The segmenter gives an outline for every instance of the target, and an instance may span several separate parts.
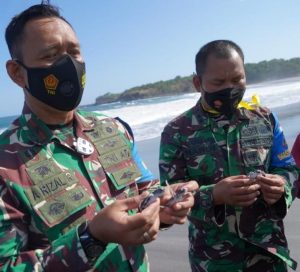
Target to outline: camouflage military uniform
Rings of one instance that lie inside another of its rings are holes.
[[[298,134],[291,151],[292,154],[298,167],[298,171],[300,172],[300,134]],[[295,193],[296,197],[300,198],[300,177],[295,183]]]
[[[172,121],[166,126],[162,134],[160,153],[160,171],[162,184],[166,179],[171,183],[192,180],[198,180],[201,189],[195,196],[195,203],[190,216],[189,234],[190,246],[189,253],[191,266],[193,271],[268,271],[271,265],[271,271],[284,271],[287,263],[292,268],[296,268],[296,262],[290,258],[282,220],[285,216],[292,202],[291,189],[297,175],[294,166],[294,161],[289,152],[281,129],[278,124],[278,120],[272,115],[268,109],[259,107],[254,110],[238,109],[237,113],[230,121],[225,118],[219,120],[203,111],[199,101],[195,106]],[[266,172],[281,175],[286,179],[285,194],[276,204],[269,206],[260,198],[251,206],[244,208],[227,205],[214,205],[212,194],[214,184],[226,177],[242,174],[246,174],[256,169],[260,169]]]
[[[297,165],[300,167],[300,134],[298,134],[296,139],[292,148],[292,151],[291,152],[295,160]]]
[[[99,114],[80,111],[76,112],[74,123],[67,129],[50,129],[25,107],[23,114],[0,137],[0,271],[86,271],[91,268],[81,245],[78,234],[78,228],[94,217],[97,212],[117,199],[121,199],[138,194],[142,190],[157,185],[158,181],[154,179],[150,171],[145,168],[134,146],[131,136],[122,124],[114,119]],[[149,270],[148,260],[143,246],[123,246],[110,243],[103,254],[99,257],[93,271],[138,271],[143,272]],[[91,143],[95,150],[91,155],[82,155],[74,150],[74,134],[78,137]]]

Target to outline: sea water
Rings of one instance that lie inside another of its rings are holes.
[[[196,91],[195,93],[173,96],[145,99],[121,103],[120,102],[101,105],[97,105],[81,106],[82,110],[97,111],[112,117],[119,117],[128,123],[132,127],[136,141],[151,139],[160,136],[164,126],[172,119],[195,105],[200,96]],[[295,103],[300,103],[300,77],[286,79],[266,82],[248,86],[243,100],[249,101],[252,95],[257,94],[261,100],[261,104],[270,108],[275,112],[279,109],[283,109],[283,106],[294,105],[293,110],[288,116],[290,121],[284,126],[285,134],[290,134],[287,136],[294,137],[300,129],[299,115],[296,114],[300,111],[300,106],[295,108]],[[17,116],[0,117],[0,132],[4,130]],[[287,106],[285,114],[290,110]]]

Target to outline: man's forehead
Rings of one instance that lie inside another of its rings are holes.
[[[62,19],[55,17],[50,17],[44,18],[36,18],[31,20],[26,23],[18,48],[19,52],[19,58],[23,59],[31,56],[35,56],[43,54],[51,50],[58,50],[61,46],[65,46],[80,47],[79,41],[74,31],[70,25]]]
[[[59,28],[63,28],[67,30],[67,31],[71,31],[74,32],[72,28],[68,23],[61,19],[57,17],[44,17],[40,18],[35,18],[27,22],[24,28],[24,33],[27,35],[33,32],[40,32],[38,31],[44,32],[42,31],[46,29]]]
[[[206,67],[204,71],[203,76],[207,78],[222,78],[231,76],[234,77],[244,73],[244,65],[242,59],[236,51],[233,55],[226,57],[220,57],[211,55],[207,60]]]
[[[28,47],[28,43],[31,44],[33,43],[37,45],[52,46],[52,44],[56,44],[65,43],[72,44],[76,46],[80,46],[79,41],[76,34],[72,28],[68,23],[61,19],[56,17],[52,17],[48,18],[40,18],[29,21],[24,28],[24,32],[22,38],[22,49],[24,46]]]
[[[236,50],[232,49],[230,49],[230,50],[225,53],[227,54],[223,53],[223,54],[215,52],[210,53],[207,58],[207,63],[211,61],[221,61],[233,59],[236,60],[240,59],[242,62],[242,59],[238,52]]]

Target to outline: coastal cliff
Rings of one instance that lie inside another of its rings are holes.
[[[125,102],[140,99],[155,97],[167,96],[188,93],[195,92],[192,82],[192,76],[184,77],[177,76],[177,77],[171,80],[165,81],[161,81],[132,88],[127,90],[122,93],[107,93],[103,95],[96,98],[96,104],[100,104],[116,102]]]
[[[96,98],[95,104],[105,104],[115,102],[124,102],[155,97],[167,96],[194,92],[196,91],[192,83],[192,75],[184,77],[178,76],[170,80],[147,84],[129,89],[119,93],[112,93],[108,92]],[[281,79],[300,75],[300,58],[294,58],[287,60],[279,59],[275,59],[268,61],[264,61],[257,63],[251,63],[245,64],[246,75],[247,79],[247,84],[258,83],[263,81]]]

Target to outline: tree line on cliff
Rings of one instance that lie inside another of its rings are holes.
[[[120,93],[107,93],[96,98],[95,104],[100,104],[116,102],[120,101],[121,102],[155,97],[175,95],[195,92],[192,82],[192,75],[184,77],[178,76],[173,79],[169,80],[146,84],[141,86],[131,88]],[[247,84],[259,83],[260,82],[285,78],[299,76],[300,74],[300,58],[293,58],[288,60],[280,59],[275,59],[268,61],[262,61],[258,63],[249,63],[245,64],[245,68],[247,80]]]

